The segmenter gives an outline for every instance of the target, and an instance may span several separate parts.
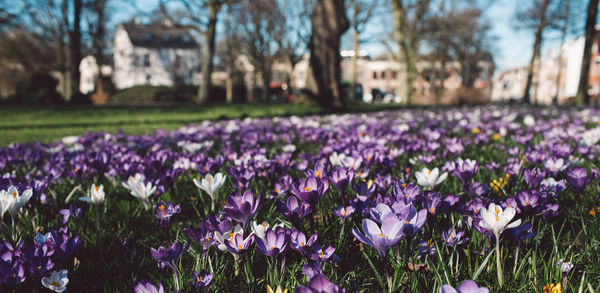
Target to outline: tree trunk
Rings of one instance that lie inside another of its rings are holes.
[[[561,29],[561,36],[560,49],[558,59],[558,72],[556,82],[556,91],[555,95],[552,100],[552,105],[557,105],[560,93],[560,87],[562,75],[563,59],[563,50],[562,48],[565,43],[568,30],[568,26],[570,18],[570,0],[565,0],[565,10],[566,16],[563,25]]]
[[[228,64],[226,67],[226,76],[227,74],[226,83],[226,102],[230,105],[233,101],[233,92],[234,88],[233,83],[233,74],[234,70],[232,69],[233,65]]]
[[[215,40],[217,21],[217,15],[221,7],[220,3],[214,0],[211,0],[208,5],[209,11],[209,18],[206,33],[206,39],[205,51],[203,52],[202,77],[202,82],[199,88],[198,97],[198,102],[203,103],[207,102],[211,91],[211,79],[213,64],[213,57],[215,49]]]
[[[534,66],[535,61],[539,58],[542,43],[543,39],[543,31],[547,23],[546,19],[546,15],[547,9],[550,3],[550,0],[543,0],[540,10],[540,19],[536,30],[532,56],[529,63],[528,68],[527,79],[524,93],[523,95],[525,103],[530,104],[531,102],[531,98],[530,91],[532,83]]]
[[[394,34],[398,43],[402,57],[399,61],[405,65],[405,73],[402,81],[405,99],[405,104],[409,105],[412,103],[413,87],[413,83],[416,77],[416,66],[415,61],[416,50],[414,42],[404,33],[406,22],[406,11],[401,0],[394,0],[392,3],[392,11],[394,19]]]
[[[439,92],[437,100],[437,105],[441,104],[441,97],[443,96],[445,89],[445,78],[446,62],[445,58],[441,58],[440,65],[440,75],[439,82],[440,80]]]
[[[354,5],[353,16],[353,46],[352,65],[351,80],[350,93],[349,97],[352,102],[356,100],[357,74],[357,65],[359,50],[359,32],[358,28],[359,26],[358,22],[359,6],[358,4]]]
[[[65,43],[65,39],[68,35],[68,28],[69,24],[68,17],[68,0],[63,0],[61,8],[62,10],[63,22],[60,28],[59,50],[59,54],[60,70],[63,76],[62,85],[62,94],[64,99],[68,98],[71,94],[70,79],[70,75],[69,73],[71,69],[69,61],[69,55],[66,51],[71,49],[67,47],[69,43]]]
[[[349,99],[354,102],[357,99],[356,94],[357,80],[358,66],[359,42],[359,36],[358,27],[356,26],[354,27],[353,38],[353,51],[354,53],[352,57],[352,64],[351,83]]]
[[[70,44],[71,53],[70,64],[71,69],[70,76],[70,85],[71,91],[69,99],[73,96],[79,93],[80,75],[79,66],[82,58],[81,55],[81,28],[80,30],[81,20],[82,0],[74,0],[73,19],[73,29],[71,32],[69,40]]]
[[[346,100],[343,94],[341,83],[341,67],[340,69],[341,58],[339,53],[340,41],[340,37],[349,28],[349,23],[346,17],[344,7],[344,0],[324,0],[315,2],[311,15],[312,31],[309,47],[311,53],[310,58],[310,67],[309,72],[311,76],[308,80],[307,89],[310,96],[323,106],[331,108],[346,107]]]
[[[263,61],[264,66],[261,70],[262,85],[263,89],[262,94],[262,98],[263,102],[270,102],[270,97],[269,93],[270,85],[270,68],[269,64],[264,63],[269,61]]]
[[[585,40],[584,49],[580,74],[579,85],[577,95],[575,101],[577,105],[589,104],[590,98],[588,92],[589,74],[591,62],[591,48],[593,44],[595,35],[595,31],[594,27],[596,23],[597,14],[598,6],[598,0],[590,0],[587,11],[587,16],[585,28]]]
[[[104,59],[103,51],[104,47],[105,27],[105,12],[106,0],[95,0],[94,3],[94,9],[97,17],[96,30],[93,37],[93,43],[97,68],[96,77],[96,92],[102,95],[104,94],[103,81],[102,66],[106,63]]]

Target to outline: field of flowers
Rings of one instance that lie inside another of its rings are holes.
[[[13,144],[0,148],[0,203],[2,241],[0,245],[0,291],[9,292],[197,292],[445,292],[600,292],[600,144],[600,109],[553,108],[525,108],[488,106],[475,108],[411,109],[360,114],[212,121],[141,136],[110,133],[90,133],[53,142]]]

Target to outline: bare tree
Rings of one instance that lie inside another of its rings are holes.
[[[589,75],[591,60],[591,50],[595,35],[595,29],[598,6],[598,0],[590,0],[588,5],[585,29],[585,41],[579,83],[577,95],[575,101],[577,105],[589,104],[590,98],[588,91]]]
[[[404,65],[405,75],[399,75],[403,81],[400,88],[396,91],[399,93],[404,92],[406,104],[411,105],[412,95],[414,91],[413,86],[413,82],[417,75],[416,63],[418,59],[418,52],[420,43],[424,37],[424,32],[426,28],[426,17],[430,7],[431,0],[391,0],[392,4],[392,10],[394,21],[394,35],[400,51],[397,57],[398,61]]]
[[[285,33],[282,26],[284,17],[275,1],[267,0],[246,0],[241,3],[238,8],[237,21],[239,25],[240,37],[243,41],[244,50],[253,66],[256,73],[259,73],[262,81],[262,91],[261,100],[266,102],[269,98],[269,92],[271,77],[271,70],[277,48],[277,40],[281,35]],[[252,96],[253,100],[257,98]]]
[[[309,46],[311,54],[310,59],[310,66],[308,72],[307,89],[310,96],[324,106],[329,107],[346,107],[346,100],[342,93],[340,65],[341,59],[339,51],[340,45],[340,37],[349,27],[349,22],[345,13],[344,0],[322,0],[315,3],[313,7],[311,16],[312,30]]]
[[[314,0],[307,0],[289,1],[283,0],[278,2],[280,7],[281,12],[286,16],[283,19],[285,32],[276,38],[278,42],[279,50],[278,48],[277,56],[282,58],[288,65],[289,92],[294,94],[296,87],[294,75],[294,70],[297,63],[301,61],[308,48],[311,32],[310,14]]]
[[[533,81],[535,63],[539,61],[544,38],[544,32],[549,29],[556,29],[560,28],[560,18],[556,17],[556,16],[562,8],[556,1],[550,0],[537,0],[524,10],[517,11],[516,17],[518,24],[518,28],[532,29],[535,33],[535,36],[532,55],[528,66],[527,80],[523,95],[523,99],[525,103],[531,103],[531,89]]]
[[[226,83],[225,87],[226,91],[226,99],[227,103],[232,103],[234,99],[234,95],[235,85],[238,80],[238,77],[243,74],[237,67],[237,62],[242,50],[240,44],[242,41],[234,24],[237,20],[230,6],[227,10],[227,14],[223,20],[224,24],[223,35],[223,39],[216,44],[216,54],[224,65],[226,70]]]
[[[104,91],[103,82],[104,78],[101,68],[108,63],[105,57],[106,43],[107,45],[106,25],[110,15],[108,11],[108,4],[109,0],[91,0],[86,3],[88,13],[86,14],[88,18],[87,21],[92,42],[92,51],[97,65],[96,80],[96,93],[100,95],[105,95]]]
[[[357,72],[357,67],[359,51],[359,42],[360,44],[359,35],[363,30],[379,4],[379,0],[373,0],[369,1],[363,0],[348,0],[346,10],[351,11],[352,15],[350,19],[350,26],[353,31],[353,45],[352,66],[351,80],[350,93],[349,97],[352,101],[356,100]]]
[[[217,30],[218,16],[223,6],[234,3],[239,2],[239,0],[181,0],[177,1],[169,0],[161,0],[160,5],[164,4],[171,1],[180,3],[184,8],[173,12],[166,13],[166,15],[172,22],[176,23],[185,24],[186,27],[204,35],[205,39],[205,44],[202,54],[202,81],[198,91],[197,98],[198,102],[203,103],[208,101],[212,85],[211,79],[213,68],[213,61],[215,53],[216,34]]]

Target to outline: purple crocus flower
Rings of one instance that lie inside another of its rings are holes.
[[[533,191],[524,190],[519,192],[517,196],[517,200],[520,206],[524,209],[529,209],[536,208],[538,205],[541,199],[537,192]]]
[[[188,283],[191,287],[195,287],[197,289],[201,289],[199,290],[209,287],[213,280],[213,274],[211,273],[205,273],[203,272],[197,273],[193,270],[191,274],[193,281]]]
[[[433,241],[433,239],[429,239],[427,242],[419,239],[417,248],[418,254],[418,259],[421,259],[421,257],[426,256],[433,257],[435,256],[437,251]]]
[[[334,283],[330,282],[325,276],[321,274],[317,274],[310,279],[309,283],[305,286],[300,286],[295,288],[294,292],[297,293],[342,293],[347,291],[343,288],[339,288],[339,286]]]
[[[456,168],[454,169],[454,173],[463,184],[465,186],[469,185],[472,179],[478,171],[479,165],[477,161],[468,159],[464,160],[459,159],[456,163]]]
[[[176,270],[176,266],[182,254],[186,251],[189,246],[189,242],[184,248],[181,242],[177,241],[172,244],[173,245],[169,248],[161,246],[157,249],[151,247],[151,253],[154,258],[158,261],[158,266],[161,270],[166,267],[169,267],[175,271]]]
[[[404,221],[403,226],[403,232],[407,237],[411,238],[419,232],[424,226],[427,219],[428,212],[425,208],[418,211],[412,205],[409,212],[409,213]]]
[[[315,261],[323,263],[328,261],[333,255],[336,249],[333,246],[329,245],[325,247],[321,247],[321,246],[317,244],[313,247],[313,251],[311,255],[310,254],[310,259],[314,260]]]
[[[261,195],[257,196],[256,201],[252,192],[248,190],[242,195],[237,192],[235,192],[228,196],[226,200],[227,204],[224,208],[227,217],[240,223],[243,227],[247,227],[248,222],[252,216],[256,213],[261,202]]]
[[[440,289],[439,293],[489,293],[488,289],[484,287],[479,287],[475,282],[471,280],[467,280],[467,281],[462,282],[456,289],[449,285],[443,285]]]
[[[270,229],[265,232],[265,239],[257,238],[255,239],[257,246],[258,252],[264,255],[271,257],[275,257],[284,251],[287,247],[288,243],[286,234],[284,230],[278,230],[276,232]]]
[[[467,237],[463,237],[465,232],[463,231],[456,231],[456,229],[452,228],[449,229],[445,231],[442,231],[442,239],[444,240],[444,244],[447,246],[452,247],[461,245],[467,242],[470,239]]]
[[[289,239],[290,247],[294,250],[300,252],[303,256],[308,257],[311,252],[311,248],[316,241],[318,236],[317,234],[313,234],[308,240],[304,233],[296,230],[291,233]]]
[[[295,195],[301,200],[313,206],[317,203],[319,199],[323,197],[326,192],[328,191],[329,185],[327,180],[322,180],[318,178],[313,176],[308,176],[305,180],[295,183],[292,188],[291,192]]]
[[[566,178],[568,183],[578,190],[582,190],[588,183],[588,177],[587,170],[584,168],[580,167],[576,167],[568,171]]]
[[[165,293],[164,288],[162,282],[160,282],[158,287],[154,285],[151,281],[144,279],[134,285],[132,289],[136,293]]]
[[[246,251],[254,242],[254,235],[250,235],[245,240],[241,234],[236,234],[231,240],[227,239],[225,240],[225,244],[228,250],[233,253],[238,254],[240,254]]]
[[[546,176],[546,172],[543,170],[538,169],[540,168],[534,168],[532,169],[526,169],[523,174],[525,180],[528,184],[530,189],[536,188],[540,183]]]
[[[403,224],[395,215],[391,214],[384,218],[380,227],[373,221],[369,219],[363,219],[362,226],[364,234],[357,229],[353,229],[353,235],[361,242],[375,248],[381,256],[385,256],[390,248],[396,245],[404,236],[402,230]]]
[[[81,216],[82,210],[81,208],[74,204],[70,204],[68,209],[63,209],[59,210],[59,213],[63,215],[62,225],[63,223],[63,225],[67,223],[70,218],[71,217],[78,218]]]
[[[418,186],[413,184],[398,183],[394,185],[393,192],[395,198],[399,201],[404,201],[405,203],[409,203],[413,202],[420,193],[419,187]]]
[[[568,167],[568,162],[567,162],[562,158],[550,158],[545,162],[544,166],[548,172],[549,172],[554,176],[563,171]]]
[[[333,214],[342,219],[343,222],[349,218],[354,213],[355,209],[353,206],[347,206],[345,207],[340,205],[339,207],[332,210]]]
[[[354,176],[354,169],[348,168],[338,167],[334,169],[332,173],[329,177],[330,182],[341,192],[344,193],[348,185],[352,180]]]
[[[164,228],[168,227],[172,216],[181,212],[180,204],[175,206],[172,202],[168,201],[165,202],[161,201],[156,205],[154,205],[155,213],[156,218],[158,223]]]
[[[299,225],[302,218],[312,213],[312,207],[310,204],[300,201],[294,196],[290,196],[285,203],[279,199],[276,203],[277,208],[284,216],[287,219],[297,226]]]

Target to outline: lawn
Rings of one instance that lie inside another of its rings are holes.
[[[221,104],[199,105],[192,104],[139,106],[7,106],[0,108],[0,145],[5,145],[12,142],[28,142],[35,141],[48,142],[66,136],[83,134],[87,131],[99,131],[116,132],[120,130],[128,134],[145,134],[157,129],[172,130],[190,123],[196,123],[206,120],[212,120],[254,117],[262,117],[321,114],[329,112],[327,110],[315,105],[294,105],[278,103],[274,104]],[[394,107],[389,105],[370,105],[362,104],[350,106],[349,111],[353,112],[370,111]]]

